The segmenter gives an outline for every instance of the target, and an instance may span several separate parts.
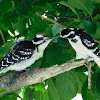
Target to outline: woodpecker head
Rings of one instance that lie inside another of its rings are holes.
[[[70,38],[74,38],[75,36],[75,32],[74,28],[66,28],[62,30],[60,34],[60,37],[67,39]]]
[[[64,28],[59,35],[56,35],[56,37],[61,37],[66,39],[70,38],[68,39],[73,38],[74,38],[76,34],[74,33],[76,33],[75,30],[76,32],[75,28]]]
[[[52,37],[47,37],[46,34],[42,33],[37,33],[33,39],[32,42],[37,45],[50,41],[54,38]]]

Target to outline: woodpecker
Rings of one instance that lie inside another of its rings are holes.
[[[33,64],[35,63],[35,61],[44,56],[43,55],[45,49],[53,38],[48,38],[45,34],[41,33],[41,34],[39,33],[37,34],[36,34],[32,41],[26,40],[22,40],[18,42],[13,46],[11,50],[0,62],[0,74],[3,73],[8,72],[6,71],[12,70],[21,71]]]
[[[69,42],[76,52],[76,58],[74,59],[83,59],[81,58],[86,59],[89,57],[93,58],[97,65],[100,67],[100,49],[98,47],[98,43],[95,42],[92,37],[85,32],[80,29],[74,28],[64,28],[61,32],[59,36],[65,39],[68,39]]]

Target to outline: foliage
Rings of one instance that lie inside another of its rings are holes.
[[[99,16],[100,10],[100,1],[98,0],[67,0],[63,1],[59,0],[0,0],[0,29],[2,32],[6,41],[8,41],[6,43],[2,40],[1,34],[0,36],[0,59],[1,59],[9,52],[12,45],[14,45],[15,41],[18,39],[24,38],[30,40],[32,40],[35,34],[39,32],[43,32],[47,34],[47,36],[54,36],[59,33],[61,32],[62,28],[52,23],[42,19],[35,15],[35,12],[40,11],[45,11],[54,16],[46,15],[47,16],[61,23],[67,27],[76,27],[88,32],[94,39],[100,40],[100,14]],[[90,90],[87,89],[87,76],[83,73],[88,69],[84,66],[83,66],[62,74],[50,79],[46,80],[45,83],[40,83],[30,86],[24,88],[19,92],[13,93],[4,97],[0,100],[17,100],[17,97],[20,98],[19,93],[22,92],[22,96],[23,96],[22,100],[26,100],[25,97],[28,100],[29,96],[30,90],[33,89],[33,96],[32,98],[36,100],[70,100],[75,97],[77,93],[78,93],[82,94],[83,100],[95,100],[100,99],[100,70],[95,63],[92,63],[92,69],[94,73],[92,75],[92,89]],[[59,38],[57,39],[52,41],[46,49],[44,55],[44,57],[39,60],[33,65],[29,68],[40,67],[40,68],[44,67],[49,67],[55,64],[63,64],[63,63],[68,61],[73,58],[75,58],[75,52],[68,42],[68,41]],[[48,86],[47,90],[45,87]],[[60,17],[55,17],[58,16]]]

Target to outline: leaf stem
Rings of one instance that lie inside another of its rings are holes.
[[[6,41],[3,34],[2,30],[0,28],[0,33],[3,41],[6,43]]]

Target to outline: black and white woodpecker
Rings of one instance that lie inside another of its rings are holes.
[[[42,57],[43,57],[43,54],[45,49],[51,41],[53,38],[50,37],[50,38],[46,36],[46,35],[42,33],[43,34],[38,33],[40,34],[36,34],[32,41],[26,40],[22,40],[17,43],[13,46],[11,50],[0,62],[0,74],[3,73],[7,72],[9,70],[14,70],[19,71],[23,70],[31,65],[37,60]]]
[[[43,55],[45,49],[51,41],[54,38],[48,37],[44,34],[42,32],[41,34],[39,33],[37,34],[36,34],[32,41],[26,40],[21,40],[14,45],[11,50],[0,62],[0,74],[3,73],[4,73],[10,70],[15,70],[19,72],[26,69],[26,68],[35,63],[35,61],[44,56]]]
[[[76,58],[74,59],[83,59],[81,58],[86,59],[89,57],[93,58],[96,63],[99,67],[100,69],[100,49],[98,47],[98,43],[95,42],[92,37],[85,32],[80,29],[74,28],[65,28],[61,31],[60,36],[61,37],[67,39],[68,39],[69,42],[76,52]]]

